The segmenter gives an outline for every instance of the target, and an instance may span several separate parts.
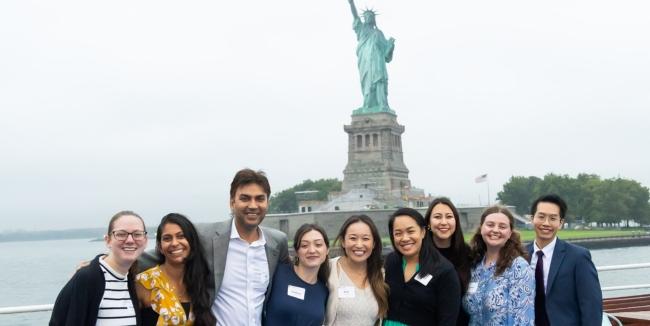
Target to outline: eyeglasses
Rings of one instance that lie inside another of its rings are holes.
[[[542,213],[539,213],[534,215],[534,219],[541,220],[539,221],[544,221],[548,219],[549,222],[553,223],[557,222],[561,220],[560,216],[555,214],[547,215],[546,215]]]
[[[128,232],[121,230],[116,230],[118,231],[113,231],[111,232],[114,238],[119,241],[126,241],[129,235],[131,235],[133,239],[134,240],[138,241],[139,240],[143,240],[146,236],[147,232],[145,231],[140,231]]]

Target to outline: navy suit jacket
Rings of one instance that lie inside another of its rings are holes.
[[[590,252],[586,249],[563,241],[558,238],[553,253],[546,288],[546,309],[550,325],[566,326],[573,325],[602,325],[602,295],[597,272],[591,258]],[[533,243],[526,246],[531,258],[533,254]]]

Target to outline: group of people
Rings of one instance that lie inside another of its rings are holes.
[[[602,298],[597,274],[588,250],[559,240],[556,234],[563,224],[567,208],[566,203],[556,195],[542,196],[533,203],[530,214],[537,238],[527,247],[523,248],[511,211],[501,206],[488,207],[482,214],[478,228],[468,244],[464,240],[458,210],[448,198],[438,198],[432,201],[424,217],[416,209],[400,208],[389,217],[388,228],[393,251],[382,259],[382,242],[376,224],[367,215],[353,215],[344,222],[332,244],[341,249],[341,256],[329,259],[330,241],[324,229],[316,224],[304,224],[296,232],[293,239],[294,259],[289,259],[287,238],[284,233],[260,225],[266,214],[271,191],[268,180],[262,172],[245,169],[238,172],[231,183],[230,206],[233,217],[227,221],[194,226],[186,216],[174,213],[163,216],[156,233],[156,246],[154,252],[144,252],[147,245],[147,232],[142,217],[131,211],[120,212],[111,218],[105,238],[109,253],[96,256],[87,266],[80,268],[59,293],[49,325],[387,325],[600,325],[602,314]]]

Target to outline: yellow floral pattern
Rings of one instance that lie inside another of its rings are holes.
[[[151,291],[151,308],[160,315],[159,316],[156,326],[179,325],[192,326],[194,323],[194,316],[190,309],[189,318],[186,318],[185,312],[173,289],[169,280],[165,274],[160,270],[160,264],[141,273],[136,276],[136,281],[140,283],[143,287]]]

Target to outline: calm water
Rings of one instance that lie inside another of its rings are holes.
[[[91,242],[87,240],[56,240],[54,241],[18,242],[0,243],[0,283],[2,287],[0,294],[0,307],[43,304],[53,303],[59,291],[73,273],[76,265],[82,260],[87,260],[104,251],[105,247],[104,242]],[[650,262],[650,247],[630,247],[626,248],[597,250],[592,251],[593,260],[597,266]],[[631,284],[650,283],[649,269],[605,272],[599,274],[602,286],[610,286]],[[51,312],[34,313],[9,315],[0,315],[0,325],[46,325]],[[618,296],[650,292],[650,289],[604,292],[604,296]],[[154,241],[149,241],[151,247]]]
[[[106,247],[104,241],[76,240],[59,240],[24,242],[12,242],[0,243],[0,283],[2,287],[0,298],[0,307],[45,304],[53,303],[60,290],[71,277],[80,261],[88,260],[105,251]],[[0,315],[0,325],[47,325],[51,312],[38,312],[34,313],[7,315]],[[149,240],[150,247],[156,242]]]

